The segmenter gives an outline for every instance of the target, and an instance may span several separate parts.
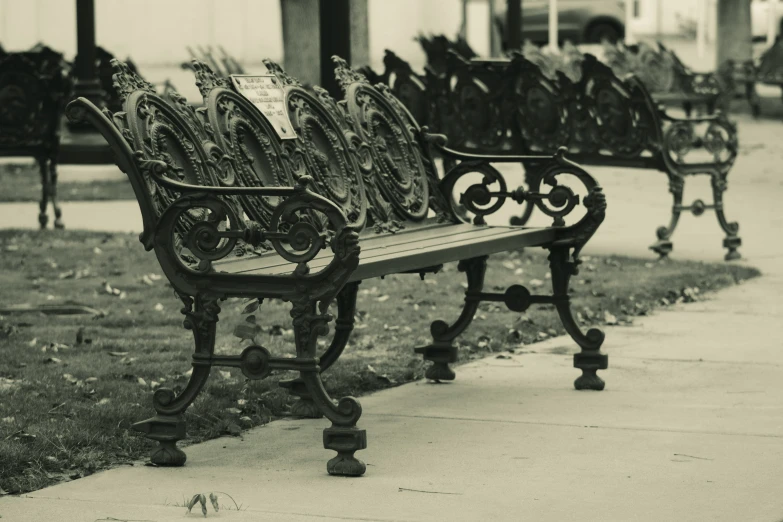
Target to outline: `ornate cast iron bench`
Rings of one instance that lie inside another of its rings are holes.
[[[552,69],[545,71],[518,52],[510,59],[465,59],[452,51],[448,53],[446,74],[436,74],[428,68],[423,76],[413,72],[408,64],[388,50],[383,74],[368,73],[370,77],[384,82],[411,111],[421,115],[432,130],[448,134],[451,148],[478,154],[529,154],[552,153],[561,145],[567,145],[570,157],[582,164],[652,169],[665,172],[673,199],[672,214],[669,224],[657,230],[657,240],[650,248],[661,256],[669,255],[673,247],[671,238],[683,210],[698,216],[709,210],[714,210],[725,236],[726,260],[739,259],[738,224],[725,219],[723,195],[727,187],[727,177],[737,155],[737,134],[735,126],[721,113],[693,118],[675,118],[654,101],[643,84],[635,77],[618,78],[611,69],[588,54],[580,61],[578,74]],[[710,176],[713,196],[712,205],[697,199],[690,205],[683,205],[683,194],[686,177],[701,174]],[[527,182],[535,185],[536,161],[523,160]],[[533,207],[529,206],[513,223],[519,225],[527,222]]]
[[[42,187],[39,218],[40,228],[45,228],[48,222],[47,208],[50,200],[55,214],[54,227],[63,228],[62,213],[57,200],[57,157],[59,145],[59,126],[70,89],[67,67],[62,55],[40,44],[28,51],[11,53],[0,52],[0,156],[32,156],[39,165]]]
[[[358,284],[363,280],[395,273],[435,273],[443,263],[458,262],[468,281],[463,311],[455,322],[436,321],[431,325],[432,343],[415,350],[432,363],[426,377],[442,380],[455,378],[449,364],[456,360],[455,338],[466,329],[482,301],[502,302],[518,313],[535,304],[554,305],[567,331],[580,347],[573,364],[583,372],[574,385],[579,389],[604,389],[596,370],[607,368],[607,356],[599,351],[605,336],[598,328],[582,333],[569,309],[568,285],[579,264],[579,252],[605,218],[605,199],[599,185],[580,167],[565,158],[563,152],[535,157],[478,157],[447,149],[444,137],[423,131],[387,88],[373,86],[337,58],[337,75],[345,90],[345,100],[338,104],[320,87],[309,93],[273,62],[266,63],[284,94],[279,107],[287,111],[296,139],[279,139],[269,121],[225,79],[214,74],[206,64],[194,60],[192,65],[205,106],[196,110],[175,93],[167,100],[120,62],[114,61],[114,82],[123,104],[122,112],[101,111],[84,98],[68,104],[68,118],[90,122],[104,135],[135,190],[145,226],[139,240],[153,252],[184,305],[185,327],[193,331],[195,342],[190,382],[178,395],[169,389],[158,389],[152,398],[156,416],[133,426],[158,443],[151,460],[161,465],[183,465],[185,456],[175,443],[185,437],[184,413],[203,387],[213,366],[238,367],[247,379],[262,379],[275,370],[297,370],[299,378],[281,384],[299,398],[293,413],[327,417],[333,424],[324,430],[324,447],[339,453],[326,465],[330,474],[361,475],[366,467],[353,453],[366,447],[366,431],[356,426],[363,409],[352,396],[332,401],[319,376],[341,355],[353,327]],[[214,345],[221,300],[233,297],[290,301],[296,358],[276,357],[261,346],[249,346],[239,355],[215,355]],[[532,295],[524,286],[514,285],[501,294],[482,290],[488,255],[526,246],[548,248],[553,287],[552,295]],[[553,227],[489,227],[483,220],[509,201],[536,206],[555,219]],[[536,160],[542,169],[530,190],[510,189],[490,161],[519,161]],[[429,153],[430,146],[463,161],[440,180]],[[317,338],[328,335],[333,300],[338,308],[335,331],[329,347],[319,356]],[[567,227],[563,220],[580,202],[587,212]],[[584,199],[557,181],[572,178],[584,187]],[[475,174],[479,181],[455,195],[455,184]]]

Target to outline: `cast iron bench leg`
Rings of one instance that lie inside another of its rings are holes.
[[[58,229],[63,229],[64,225],[62,221],[62,212],[58,202],[57,193],[58,174],[57,169],[56,157],[51,157],[49,163],[50,180],[49,191],[49,197],[51,200],[55,216],[54,226]]]
[[[670,239],[678,223],[682,207],[685,178],[681,175],[671,172],[667,172],[669,179],[669,190],[673,197],[672,215],[668,227],[659,227],[656,232],[658,241],[649,247],[649,248],[655,252],[662,258],[666,258],[673,248],[673,245]]]
[[[738,236],[739,226],[738,222],[728,222],[724,213],[723,194],[727,188],[727,173],[712,174],[711,182],[713,193],[715,211],[719,224],[726,235],[723,241],[723,247],[729,249],[724,259],[727,261],[737,260],[741,258],[738,248],[741,246],[741,238]]]
[[[185,328],[193,331],[195,342],[195,354],[204,361],[199,364],[194,356],[192,375],[186,387],[177,395],[169,388],[159,388],[153,395],[153,405],[157,413],[155,417],[133,424],[132,429],[144,433],[147,438],[160,442],[152,452],[150,462],[162,466],[182,466],[186,461],[186,454],[176,446],[176,441],[186,438],[186,427],[184,412],[196,398],[208,379],[211,367],[209,360],[214,352],[216,325],[220,308],[215,297],[197,296],[195,300],[185,296],[180,296],[186,306],[182,310],[186,317],[184,324]]]
[[[574,367],[581,369],[583,374],[573,383],[576,389],[604,390],[605,383],[597,374],[597,370],[604,370],[608,368],[608,356],[600,351],[605,336],[601,330],[594,328],[589,329],[586,333],[582,332],[572,314],[568,294],[568,288],[571,276],[578,274],[577,263],[569,260],[569,248],[560,247],[551,249],[549,257],[553,288],[554,302],[562,323],[566,331],[580,347],[581,351],[574,355]]]
[[[356,424],[362,413],[362,407],[354,397],[343,397],[335,404],[323,386],[318,366],[314,365],[312,371],[300,370],[300,376],[313,402],[332,423],[331,427],[324,429],[323,436],[324,448],[337,451],[337,456],[328,461],[327,470],[330,475],[361,476],[366,470],[366,465],[354,456],[355,452],[366,448],[366,430],[357,428]],[[292,301],[291,315],[293,319],[297,359],[315,359],[317,355],[317,338],[328,333],[328,322],[331,317],[322,310],[318,309],[316,301],[305,295]]]
[[[751,108],[752,114],[754,118],[759,117],[761,113],[760,100],[756,90],[755,81],[749,81],[745,83],[746,97]]]
[[[320,358],[319,363],[320,371],[324,372],[339,358],[348,342],[355,323],[356,299],[360,282],[352,282],[346,284],[338,294],[336,300],[338,313],[336,320],[334,336],[330,345]],[[290,394],[299,398],[291,406],[291,414],[299,417],[310,418],[319,418],[323,417],[321,410],[314,403],[302,379],[298,378],[292,380],[280,381],[279,386],[288,389]]]
[[[39,214],[38,218],[41,230],[47,227],[48,220],[47,210],[50,191],[50,172],[47,165],[47,158],[43,156],[36,158],[39,166],[42,188],[42,193],[39,205]]]
[[[483,287],[486,268],[487,255],[458,262],[458,270],[466,273],[468,283],[465,304],[459,317],[451,327],[445,321],[439,320],[434,321],[430,327],[434,342],[428,346],[416,348],[415,353],[423,354],[424,360],[434,363],[425,371],[425,377],[433,381],[454,380],[455,374],[448,364],[457,361],[457,349],[453,342],[471,323],[478,308],[480,300],[469,299],[471,294],[480,293]]]

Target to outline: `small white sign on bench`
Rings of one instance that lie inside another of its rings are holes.
[[[273,74],[266,75],[231,75],[230,78],[238,93],[255,106],[266,118],[272,126],[280,139],[296,139],[296,134],[289,119],[285,103],[285,94],[281,83]]]

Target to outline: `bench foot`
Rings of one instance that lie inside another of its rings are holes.
[[[131,425],[133,430],[144,433],[146,438],[157,441],[158,445],[151,451],[150,462],[159,466],[183,466],[187,458],[185,453],[176,446],[177,441],[186,438],[186,425],[183,415],[165,415],[159,414],[154,417]]]
[[[329,460],[327,464],[327,470],[330,475],[345,476],[360,476],[364,474],[366,470],[366,464],[354,456],[355,452],[359,450],[366,449],[367,445],[366,438],[366,430],[353,427],[347,427],[333,426],[324,430],[323,438],[325,449],[337,451],[337,456]]]
[[[434,362],[425,372],[425,377],[430,380],[438,382],[443,381],[451,381],[455,379],[456,375],[454,371],[450,368],[448,363],[438,362]]]
[[[455,363],[458,359],[458,355],[457,348],[449,343],[441,343],[437,342],[427,346],[415,348],[414,353],[422,354],[424,361],[429,361],[433,363],[425,372],[425,377],[429,380],[438,382],[443,381],[451,381],[455,379],[456,375],[454,371],[450,368],[449,363]]]
[[[161,441],[157,447],[152,452],[150,456],[150,462],[159,466],[174,467],[179,467],[184,465],[187,459],[185,452],[178,448],[175,441]]]
[[[668,240],[658,240],[652,245],[648,248],[658,254],[661,259],[666,259],[673,249],[673,243]]]
[[[583,370],[583,375],[576,379],[574,383],[575,389],[580,390],[591,390],[600,391],[605,388],[605,383],[597,374],[595,369],[590,370]]]

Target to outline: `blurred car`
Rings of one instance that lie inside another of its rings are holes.
[[[773,0],[752,0],[751,5],[751,13],[752,35],[754,39],[762,40],[766,38],[768,31],[771,15],[773,18],[773,22],[776,34],[779,36],[783,33],[783,4]],[[770,9],[774,10],[771,13]]]
[[[625,9],[623,0],[558,0],[558,40],[562,42],[569,40],[574,43],[599,43],[605,40],[615,42],[625,36]],[[548,43],[549,0],[522,0],[522,41],[528,39],[537,44]],[[507,2],[503,0],[490,0],[495,2],[496,26],[500,33],[504,48],[507,40],[506,19]]]

